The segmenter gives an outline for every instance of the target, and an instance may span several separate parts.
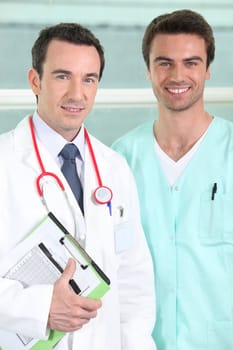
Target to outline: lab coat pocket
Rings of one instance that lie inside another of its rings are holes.
[[[211,200],[210,193],[205,192],[201,197],[200,210],[200,239],[203,244],[211,244],[209,245],[225,243],[233,244],[233,194],[230,195],[219,193]]]
[[[115,252],[117,253],[121,253],[129,249],[131,245],[132,235],[130,232],[129,225],[129,223],[128,222],[125,222],[115,225],[114,233],[115,243]]]
[[[232,350],[233,348],[233,322],[229,321],[223,322],[225,321],[221,322],[218,322],[210,323],[208,327],[208,343],[207,350]]]
[[[118,254],[123,252],[129,249],[132,243],[132,235],[131,228],[129,222],[127,218],[127,214],[123,209],[123,207],[118,207],[115,212],[114,229],[115,250],[115,253]]]

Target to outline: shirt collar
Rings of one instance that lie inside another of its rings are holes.
[[[63,147],[67,144],[67,140],[64,138],[58,133],[50,127],[42,120],[37,111],[35,111],[33,115],[33,121],[35,133],[40,142],[43,144],[55,160],[58,162],[58,155]],[[72,142],[73,143],[78,147],[82,159],[84,162],[85,156],[85,143],[84,130],[84,126],[82,125],[80,130],[78,134]]]

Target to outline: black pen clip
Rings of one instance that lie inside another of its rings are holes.
[[[212,189],[211,200],[214,200],[215,196],[215,195],[217,192],[217,183],[214,183]]]

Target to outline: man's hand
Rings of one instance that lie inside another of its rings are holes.
[[[48,327],[55,330],[67,332],[71,332],[81,328],[85,324],[92,318],[96,317],[97,311],[101,306],[101,301],[89,299],[78,295],[74,292],[69,284],[69,282],[72,278],[75,271],[76,265],[75,261],[73,259],[69,259],[66,267],[61,277],[55,282],[54,287],[52,300],[50,308],[48,323]]]

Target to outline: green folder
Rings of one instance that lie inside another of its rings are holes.
[[[74,257],[79,263],[82,268],[84,273],[88,272],[94,282],[91,288],[84,291],[75,277],[69,282],[71,286],[77,294],[81,294],[93,299],[100,299],[110,288],[110,280],[84,249],[73,237],[53,214],[50,211],[41,221],[28,236],[27,238],[16,246],[15,250],[24,252],[23,257],[25,260],[25,254],[29,248],[31,253],[35,249],[40,252],[47,261],[57,268],[60,274],[64,271],[63,270],[56,258],[50,251],[50,245],[52,244],[53,248],[57,246],[60,250],[65,248],[67,253],[70,257]],[[51,350],[61,339],[66,334],[62,332],[51,330],[48,340],[39,340],[30,347],[30,342],[24,349],[37,350]],[[1,333],[0,336],[0,350],[9,350],[1,345]],[[7,260],[11,260],[11,256],[14,256],[14,249],[9,256]],[[10,268],[10,273],[14,273],[14,269]],[[10,278],[6,273],[5,277]],[[26,246],[26,252],[23,250]],[[79,258],[76,259],[76,253]],[[79,272],[77,276],[81,276]],[[0,261],[0,266],[2,265]],[[0,272],[2,274],[1,269]]]

